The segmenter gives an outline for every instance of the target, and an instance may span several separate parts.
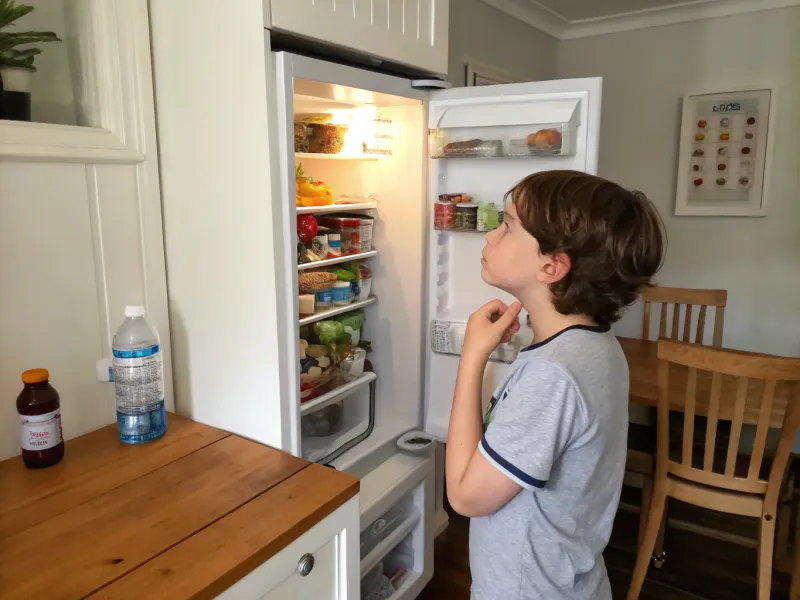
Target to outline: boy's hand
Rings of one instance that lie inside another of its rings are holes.
[[[506,306],[501,300],[493,300],[483,306],[471,315],[468,321],[466,334],[462,349],[462,358],[478,360],[485,362],[500,343],[508,343],[520,327],[518,316],[522,308],[520,302],[515,302],[510,306]]]

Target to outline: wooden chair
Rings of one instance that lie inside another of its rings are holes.
[[[775,521],[778,498],[794,438],[800,424],[800,359],[777,357],[705,347],[700,345],[662,340],[658,342],[659,380],[657,451],[655,484],[644,536],[639,549],[627,600],[636,600],[641,590],[658,534],[666,499],[670,497],[710,509],[760,519],[759,533],[757,597],[762,600],[770,598]],[[681,451],[671,457],[669,445],[670,411],[676,408],[670,405],[670,372],[676,379],[685,377],[686,383]],[[748,461],[738,454],[743,423],[756,424],[756,432]],[[694,452],[694,417],[699,414],[707,416],[703,455]],[[773,397],[777,385],[794,386],[784,415],[773,409]],[[769,461],[764,461],[768,429],[779,424],[780,434],[777,447]],[[731,425],[726,453],[715,453],[718,428],[721,421]],[[715,462],[715,455],[724,459]]]
[[[709,307],[714,307],[713,346],[720,347],[722,343],[724,312],[727,301],[727,290],[677,288],[654,286],[645,289],[643,293],[644,307],[643,330],[642,339],[650,339],[650,330],[652,305],[657,304],[660,311],[659,324],[659,338],[666,338],[676,340],[691,341],[693,307],[698,307],[698,320],[695,328],[694,343],[702,344],[705,332],[707,312]],[[643,537],[649,504],[653,490],[655,444],[649,438],[653,437],[651,427],[630,423],[629,428],[629,440],[626,463],[626,471],[641,475],[643,479],[639,526],[639,543]],[[666,558],[663,548],[666,516],[666,510],[654,550],[655,566],[660,567]],[[684,318],[682,330],[680,324],[682,313]],[[670,303],[672,306],[671,317],[668,313]]]
[[[722,347],[724,312],[727,301],[727,290],[677,288],[654,286],[645,289],[643,293],[644,306],[643,339],[650,339],[651,305],[660,304],[659,339],[670,339],[703,344],[708,307],[715,307],[712,347]],[[693,306],[699,307],[698,320],[695,330],[695,339],[691,341]],[[668,307],[672,305],[672,316],[668,318]],[[683,329],[679,326],[683,315]]]

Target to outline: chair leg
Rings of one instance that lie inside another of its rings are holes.
[[[762,515],[760,520],[759,535],[758,558],[757,595],[758,600],[770,600],[772,573],[773,550],[774,546],[775,530],[775,515],[773,510],[770,514]]]
[[[798,513],[798,521],[796,525],[796,529],[793,550],[794,553],[793,558],[789,599],[792,600],[800,600],[800,513]]]
[[[662,568],[666,560],[666,555],[664,549],[664,542],[668,508],[668,498],[666,498],[662,515],[660,522],[658,534],[655,545],[653,557],[654,567],[659,569]]]
[[[653,490],[653,482],[652,477],[644,475],[643,478],[642,493],[640,509],[640,515],[638,532],[637,549],[641,548],[642,540],[643,540],[646,526],[647,518],[651,502]]]
[[[630,586],[626,600],[638,600],[651,560],[656,543],[666,503],[666,482],[656,482],[647,518],[647,523],[642,543],[639,548]]]

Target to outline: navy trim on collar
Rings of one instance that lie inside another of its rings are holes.
[[[520,352],[523,352],[536,349],[542,347],[566,332],[573,330],[583,330],[595,333],[607,333],[611,328],[609,324],[599,324],[594,326],[577,324],[575,325],[569,326],[548,338],[540,342],[535,343],[520,350]]]

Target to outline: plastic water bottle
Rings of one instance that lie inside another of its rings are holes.
[[[158,334],[148,323],[145,318],[146,312],[144,306],[125,306],[125,320],[116,333],[112,342],[112,362],[116,399],[118,435],[121,442],[133,444],[141,444],[161,437],[165,432],[164,392],[162,359]]]

